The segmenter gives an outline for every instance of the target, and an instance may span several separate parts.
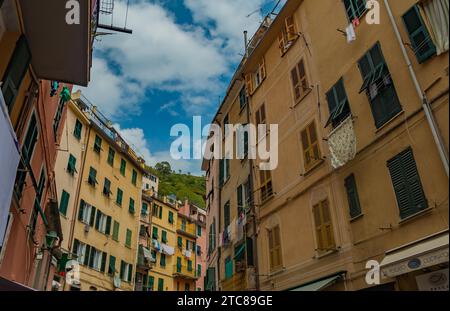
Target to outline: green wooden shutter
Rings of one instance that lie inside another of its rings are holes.
[[[154,278],[153,276],[149,276],[149,284],[148,282],[149,291],[154,291]]]
[[[161,252],[160,259],[160,265],[161,267],[165,267],[166,265],[166,258],[165,254],[162,254]]]
[[[410,147],[389,161],[387,165],[389,169],[393,185],[395,191],[401,219],[404,219],[428,208],[428,203],[424,193],[422,185],[414,157],[412,149]]]
[[[123,281],[125,277],[124,273],[125,275],[125,267],[126,263],[122,260],[121,259],[120,273],[120,277]]]
[[[119,232],[120,224],[118,222],[114,221],[113,230],[113,240],[118,241],[119,239]]]
[[[29,67],[31,60],[31,53],[25,36],[23,34],[18,40],[14,51],[4,75],[2,80],[3,82],[2,91],[6,105],[9,111],[11,111],[17,96],[24,77]]]
[[[163,243],[167,243],[167,232],[163,230],[162,229],[161,236],[161,240]]]
[[[432,56],[436,54],[436,47],[433,42],[428,30],[424,22],[417,4],[412,7],[412,8],[403,15],[403,20],[409,36],[411,43],[413,49],[419,62],[419,63],[423,63]]]
[[[158,239],[158,228],[154,226],[153,225],[152,234],[152,238],[156,240]]]
[[[354,175],[353,174],[351,175],[345,179],[345,184],[349,206],[349,210],[351,218],[354,218],[360,216],[362,212],[361,210],[358,192]]]
[[[105,229],[105,233],[106,235],[110,235],[111,229],[112,218],[111,216],[107,216],[106,224]]]
[[[230,202],[227,202],[224,207],[224,226],[227,227],[230,225]]]
[[[173,212],[169,211],[168,216],[168,220],[170,224],[173,224],[174,222],[173,216],[174,216]]]
[[[137,182],[137,173],[133,168],[132,175],[132,184],[136,186]]]
[[[100,222],[100,220],[102,216],[102,212],[99,210],[97,210],[97,213],[95,223],[95,229],[98,230],[99,230]]]
[[[132,282],[132,279],[133,267],[130,263],[128,266],[129,270],[128,268],[128,282]]]
[[[86,201],[82,200],[81,199],[80,204],[78,215],[78,220],[81,221],[83,220],[83,214],[85,206],[85,202]]]
[[[125,245],[128,247],[131,247],[132,233],[132,231],[128,229],[127,228],[126,237],[126,241]]]
[[[100,268],[101,272],[103,272],[104,274],[106,267],[107,253],[103,252],[102,254],[101,269]]]
[[[179,249],[182,249],[183,245],[183,242],[182,237],[178,237],[177,240],[177,245]]]
[[[84,258],[84,265],[87,266],[89,265],[91,249],[92,248],[88,245],[86,245],[85,253]]]
[[[159,219],[162,219],[163,217],[163,209],[162,205],[159,209]]]
[[[67,212],[67,210],[69,202],[70,194],[63,190],[61,197],[60,206],[59,210],[62,215],[66,216]]]
[[[75,138],[79,140],[81,139],[82,129],[82,124],[77,118],[73,134]]]
[[[107,163],[111,166],[115,165],[114,164],[115,150],[110,147],[109,149]]]
[[[96,212],[96,208],[93,206],[92,205],[90,219],[89,224],[92,228],[94,225]]]
[[[182,261],[181,257],[177,257],[177,272],[180,273],[181,273],[182,267]]]
[[[115,273],[116,269],[115,270],[116,262],[116,257],[111,255],[110,256],[109,265],[108,269],[108,273],[109,275],[113,275]]]
[[[79,254],[78,253],[78,250],[80,242],[76,239],[74,239],[73,246],[72,254],[75,255]]]
[[[230,279],[233,275],[233,260],[232,262],[231,257],[227,257],[225,261],[225,277],[226,279]]]
[[[164,291],[164,279],[159,278],[158,281],[158,291]]]
[[[240,185],[237,189],[237,201],[238,207],[237,205],[238,213],[244,208],[243,195],[243,185]]]
[[[219,163],[219,186],[222,187],[224,182],[224,159],[221,159]]]
[[[125,176],[126,172],[126,161],[123,159],[121,159],[120,173],[124,176]]]
[[[76,172],[76,158],[71,154],[70,153],[69,157],[67,169],[67,172],[72,175]]]
[[[122,206],[123,198],[123,189],[122,191],[119,187],[117,191],[117,196],[116,203],[120,206]]]
[[[94,145],[94,150],[96,153],[100,153],[101,151],[102,139],[97,135],[96,134]]]
[[[134,199],[130,198],[129,205],[129,211],[131,214],[135,214],[135,203]]]

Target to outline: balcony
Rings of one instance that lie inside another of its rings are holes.
[[[79,4],[79,8],[73,7],[66,9],[66,1],[44,0],[35,1],[25,0],[19,0],[21,15],[24,26],[24,31],[32,56],[32,66],[38,78],[57,81],[86,86],[90,79],[91,57],[93,41],[93,36],[96,30],[97,20],[97,0],[79,0],[73,3]],[[66,16],[72,16],[71,12],[75,12],[73,21]]]
[[[193,265],[191,268],[193,269],[189,270],[187,265],[174,265],[174,270],[173,276],[174,278],[178,278],[192,280],[196,280],[199,278],[196,276],[196,272]]]
[[[150,250],[149,250],[142,245],[139,245],[138,254],[137,264],[137,268],[146,271],[150,270],[153,266],[156,260],[152,257]]]

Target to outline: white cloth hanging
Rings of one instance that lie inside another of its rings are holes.
[[[173,256],[175,252],[175,248],[167,245],[165,244],[161,244],[161,248],[162,252],[166,254],[166,255]]]
[[[429,1],[423,2],[423,8],[425,12],[426,17],[430,25],[433,41],[436,47],[437,55],[440,55],[445,52],[449,50],[449,0],[431,0]]]
[[[331,161],[332,167],[336,169],[343,166],[355,158],[356,154],[356,137],[353,125],[352,115],[344,121],[329,135],[328,140],[331,156]]]
[[[1,147],[0,158],[0,232],[0,246],[3,246],[4,239],[12,197],[16,174],[20,158],[17,139],[9,118],[8,110],[4,101],[2,92],[0,90],[0,143]]]
[[[356,40],[356,34],[355,29],[353,23],[351,23],[347,26],[346,30],[347,42],[350,43]]]

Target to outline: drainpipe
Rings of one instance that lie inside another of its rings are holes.
[[[419,97],[422,102],[422,105],[436,145],[443,165],[448,178],[449,176],[449,162],[444,143],[440,132],[437,125],[429,102],[424,91],[423,92],[421,88],[411,62],[408,55],[393,15],[388,0],[384,0],[388,15],[392,24],[398,41],[404,57],[404,59],[408,66],[409,72],[414,84]]]

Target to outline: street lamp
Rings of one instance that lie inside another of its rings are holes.
[[[51,231],[46,234],[46,249],[51,250],[55,245],[55,243],[58,237],[56,232],[52,231]]]

